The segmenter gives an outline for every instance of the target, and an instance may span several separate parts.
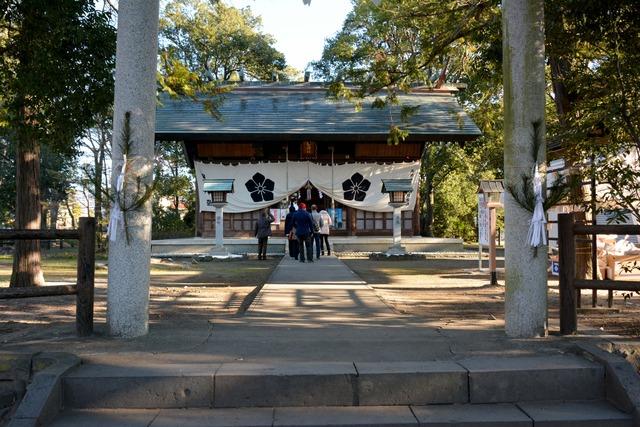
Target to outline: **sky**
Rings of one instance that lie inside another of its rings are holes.
[[[304,71],[308,63],[321,58],[325,40],[340,30],[348,12],[352,10],[351,0],[312,0],[310,5],[304,5],[302,0],[226,0],[225,3],[238,8],[249,6],[254,14],[262,17],[263,31],[275,37],[276,41],[275,47],[284,54],[288,65]]]

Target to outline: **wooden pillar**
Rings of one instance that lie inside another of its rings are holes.
[[[196,178],[195,183],[195,237],[202,237],[203,233],[203,214],[200,209],[200,201],[198,181]]]
[[[497,255],[496,250],[496,219],[497,213],[495,207],[490,207],[489,210],[490,227],[489,254],[489,260],[490,282],[492,286],[498,285],[497,278],[497,264],[496,259]]]
[[[95,257],[95,231],[96,225],[95,218],[89,217],[81,217],[79,223],[79,244],[77,264],[77,285],[76,308],[76,328],[78,336],[87,336],[93,334],[94,293]]]
[[[588,276],[589,266],[590,262],[591,246],[588,240],[584,236],[580,236],[575,243],[576,250],[575,259],[576,257],[575,266],[575,277],[579,279],[586,279]],[[585,212],[573,212],[575,222],[579,222],[586,223],[586,217]],[[577,307],[581,308],[581,291],[577,290]]]
[[[575,237],[573,233],[573,226],[575,222],[575,218],[573,213],[558,215],[558,235],[559,257],[560,274],[559,279],[560,305],[560,333],[564,335],[571,334],[575,334],[577,330],[577,305],[576,300],[577,293],[575,292],[574,283],[576,271],[576,252]]]
[[[413,212],[412,220],[413,230],[413,235],[415,236],[419,236],[420,234],[420,208],[421,202],[420,193],[418,190],[416,193],[416,200]]]
[[[353,236],[357,235],[356,230],[356,209],[352,208],[353,207],[348,207],[348,224],[347,231],[348,231],[347,235],[349,236]]]

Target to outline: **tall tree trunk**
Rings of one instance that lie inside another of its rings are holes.
[[[549,56],[550,74],[554,95],[554,101],[559,121],[564,127],[566,124],[566,116],[572,109],[571,95],[568,90],[565,84],[565,80],[570,72],[570,64],[566,59],[555,56]]]
[[[127,173],[138,173],[144,184],[151,186],[153,177],[156,94],[156,69],[158,42],[159,0],[120,0],[118,18],[112,153],[112,171],[120,170],[123,162],[122,137],[126,113],[131,112],[131,128],[133,135],[128,160],[135,162],[136,167]],[[127,232],[120,226],[113,241],[109,242],[109,261],[107,297],[107,321],[111,335],[129,338],[145,335],[148,331],[151,231],[152,216],[151,202],[147,201],[136,211],[127,212]],[[116,183],[117,172],[112,177],[112,189]],[[134,187],[125,181],[125,186]]]
[[[504,160],[505,186],[522,194],[523,175],[531,176],[534,167],[539,167],[544,175],[546,147],[544,142],[545,126],[545,103],[544,0],[504,0],[503,5],[503,32],[504,120]],[[533,337],[547,335],[547,245],[541,246],[534,250],[529,244],[527,237],[532,214],[518,203],[510,193],[505,192],[505,327],[507,335],[514,337]],[[538,123],[541,141],[537,152],[532,155],[534,144],[534,123]]]
[[[65,203],[67,210],[68,213],[71,220],[72,228],[75,229],[76,227],[76,223],[72,207],[70,203],[68,197],[65,202]]]
[[[15,224],[17,229],[39,229],[41,224],[40,189],[39,185],[40,173],[40,147],[38,141],[26,132],[21,130],[16,147],[16,209]],[[41,286],[45,283],[41,266],[40,241],[36,240],[19,240],[15,242],[12,274],[10,283],[10,287],[20,287]]]
[[[175,188],[176,194],[174,194],[174,210],[175,214],[178,218],[180,217],[180,213],[179,208],[180,198],[176,187],[176,190]],[[179,165],[174,161],[171,166],[171,171],[175,182],[179,176]]]
[[[57,229],[57,224],[59,213],[59,208],[60,202],[56,201],[52,201],[50,207],[50,221],[49,228],[54,230]]]
[[[94,170],[95,174],[94,179],[94,216],[96,220],[97,228],[96,236],[98,249],[103,247],[102,235],[101,231],[103,218],[102,216],[103,198],[102,190],[103,184],[102,177],[105,158],[105,151],[107,143],[106,130],[101,122],[100,127],[100,137],[99,141],[98,152],[94,159]]]
[[[421,195],[423,202],[422,217],[421,226],[422,224],[421,235],[425,237],[433,237],[433,206],[431,196],[433,189],[431,180],[427,179],[424,185],[424,189]]]

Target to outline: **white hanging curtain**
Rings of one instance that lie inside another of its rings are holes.
[[[386,212],[393,211],[388,205],[389,199],[388,194],[381,193],[382,179],[412,179],[414,191],[410,194],[409,205],[402,210],[410,210],[414,208],[418,189],[420,161],[387,164],[365,163],[353,163],[334,165],[332,187],[332,168],[330,164],[323,165],[310,162],[290,162],[286,165],[280,162],[266,162],[225,165],[195,161],[195,168],[199,191],[200,211],[214,211],[209,195],[201,190],[203,179],[234,179],[234,193],[227,195],[228,204],[224,212],[235,213],[247,212],[270,206],[289,197],[309,182],[325,195],[344,205],[367,211]]]

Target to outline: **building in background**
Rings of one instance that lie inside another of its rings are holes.
[[[480,137],[480,130],[463,111],[455,98],[456,88],[450,87],[436,89],[416,88],[409,94],[398,95],[399,105],[373,109],[374,96],[366,98],[359,109],[349,101],[329,99],[325,86],[315,83],[287,84],[253,82],[240,85],[224,95],[218,108],[219,119],[206,111],[203,103],[185,99],[162,98],[157,110],[155,139],[182,142],[190,166],[195,170],[198,202],[196,225],[198,236],[211,237],[215,235],[215,210],[208,195],[202,189],[203,179],[235,179],[235,193],[229,194],[224,216],[224,237],[250,237],[260,209],[267,207],[274,210],[277,217],[274,232],[285,226],[279,220],[292,202],[318,205],[319,209],[327,209],[335,219],[334,235],[351,236],[386,236],[392,234],[392,210],[388,204],[388,196],[382,193],[382,179],[411,179],[414,189],[402,214],[402,233],[410,236],[419,234],[419,183],[420,161],[424,145],[431,141],[453,141],[461,143]],[[398,145],[389,145],[387,140],[393,126],[408,131],[406,139]],[[413,107],[409,117],[402,117],[401,106]]]

